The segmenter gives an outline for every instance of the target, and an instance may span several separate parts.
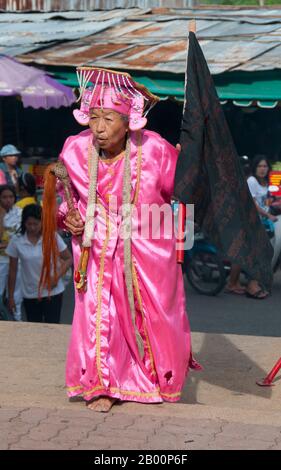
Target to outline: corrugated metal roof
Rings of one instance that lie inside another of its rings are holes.
[[[83,10],[101,9],[106,10],[111,10],[115,8],[126,8],[139,7],[144,8],[155,7],[184,8],[189,6],[189,0],[0,0],[0,10],[13,11],[28,11],[32,10],[47,11]]]
[[[0,46],[5,46],[9,47],[17,45],[37,44],[41,43],[57,41],[65,41],[74,40],[86,36],[99,33],[105,29],[112,27],[122,21],[122,17],[110,20],[102,21],[66,21],[68,22],[57,21],[38,23],[19,23],[13,24],[13,28],[11,28],[11,23],[2,23],[0,30]]]
[[[40,13],[7,13],[7,12],[0,14],[0,23],[22,23],[27,22],[38,23],[56,19],[63,20],[88,20],[103,21],[119,17],[123,18],[129,16],[140,15],[144,15],[150,12],[151,9],[128,8],[130,9],[119,9],[108,11],[70,11],[62,12]]]
[[[13,28],[9,30],[10,23],[4,23],[4,33],[1,24],[0,47],[13,48],[27,46],[37,48],[48,41],[72,41],[46,47],[42,50],[22,53],[20,57],[22,61],[59,66],[64,65],[75,66],[83,64],[93,64],[110,68],[184,74],[185,70],[186,56],[187,19],[195,14],[190,10],[168,10],[166,14],[146,14],[141,10],[115,10],[102,17],[103,12],[90,12],[92,19],[83,16],[76,21],[70,15],[68,21],[51,18],[49,13],[44,22],[44,14],[39,14],[39,23],[35,22],[38,14],[28,15],[35,19],[28,23],[13,23]],[[240,9],[232,9],[220,11],[208,8],[194,11],[197,18],[197,35],[213,74],[236,70],[269,70],[273,68],[281,68],[280,42],[281,34],[281,9]],[[79,40],[72,40],[79,36]]]
[[[257,56],[247,63],[240,65],[239,69],[246,71],[254,71],[269,70],[277,68],[281,68],[281,47],[280,40],[278,46],[271,49],[266,52],[266,61],[264,60],[262,54],[261,56]]]

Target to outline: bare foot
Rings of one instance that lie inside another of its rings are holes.
[[[230,293],[234,294],[241,295],[245,294],[246,290],[246,288],[239,283],[233,284],[228,283],[226,286],[225,291],[226,293]]]
[[[101,397],[87,404],[87,406],[88,408],[97,412],[109,412],[112,407],[117,400],[117,399],[109,397]]]

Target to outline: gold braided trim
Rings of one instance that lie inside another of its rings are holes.
[[[133,283],[135,290],[139,307],[141,312],[144,331],[147,347],[148,347],[150,362],[152,370],[152,375],[156,375],[155,365],[154,364],[154,360],[150,343],[146,326],[144,314],[143,309],[142,299],[141,296],[139,286],[136,269],[133,260],[132,261],[132,267]]]
[[[105,256],[110,236],[110,222],[105,210],[103,206],[100,204],[98,205],[103,207],[105,216],[106,224],[106,237],[103,244],[102,251],[100,259],[100,266],[98,279],[97,294],[97,301],[98,305],[97,307],[96,330],[96,363],[99,380],[101,385],[103,383],[101,367],[101,318],[102,290],[104,271],[104,266]]]
[[[110,388],[109,390],[114,393],[119,393],[125,395],[130,395],[144,397],[149,397],[160,396],[159,389],[157,388],[155,392],[138,392],[134,391],[124,390],[117,388]]]
[[[171,398],[181,396],[181,392],[176,392],[178,393],[171,394],[161,393],[161,396]]]
[[[160,396],[159,389],[158,390],[157,388],[155,392],[139,392],[135,391],[123,390],[119,388],[109,387],[111,388],[106,389],[103,387],[98,386],[88,391],[83,393],[83,396],[87,396],[93,393],[98,390],[104,390],[105,392],[108,390],[113,393],[118,393],[129,396],[129,395],[143,397],[154,397],[154,396],[158,397]]]
[[[109,164],[111,164],[117,161],[122,159],[124,157],[125,153],[124,150],[121,154],[116,156],[117,157],[112,158],[108,158],[104,159],[100,157],[99,160],[104,163]]]
[[[102,201],[97,195],[97,205],[101,210],[102,211],[102,215],[105,221],[107,218],[107,212],[105,208],[102,203]]]
[[[90,390],[86,392],[83,392],[83,396],[87,396],[95,392],[95,391],[104,390],[105,390],[104,386],[100,385],[98,386],[97,386]]]
[[[78,390],[80,390],[78,389],[83,390],[83,388],[80,384],[80,386],[71,387],[67,387],[65,388],[69,391],[73,391]]]
[[[140,188],[141,171],[142,167],[142,135],[141,131],[137,131],[137,149],[138,147],[137,154],[137,173],[136,188],[134,196],[132,202],[133,206],[137,204]]]
[[[104,391],[108,390],[113,393],[120,393],[120,394],[129,396],[129,395],[149,398],[150,397],[158,397],[160,396],[169,398],[173,398],[181,396],[181,392],[178,392],[173,394],[161,393],[160,389],[158,387],[155,392],[142,392],[126,390],[123,390],[119,388],[111,387],[109,389],[105,389],[103,386],[99,385],[85,392],[83,392],[83,396],[87,396],[90,395],[95,392],[100,390],[104,390]],[[82,390],[83,386],[78,386],[76,387],[67,387],[67,391],[72,391],[80,389]]]

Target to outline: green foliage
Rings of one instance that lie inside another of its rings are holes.
[[[198,1],[195,3],[202,5],[206,4],[221,5],[241,5],[245,6],[249,5],[258,6],[260,1],[256,0],[205,0],[203,1]],[[274,5],[281,5],[281,0],[264,0],[264,4],[265,6]]]

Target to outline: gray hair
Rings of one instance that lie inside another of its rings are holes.
[[[123,120],[125,124],[128,124],[129,120],[129,116],[124,114],[120,114],[121,119]]]

